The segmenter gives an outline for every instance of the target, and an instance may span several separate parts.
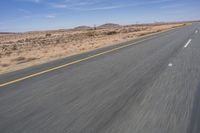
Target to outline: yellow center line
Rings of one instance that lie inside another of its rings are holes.
[[[6,82],[7,83],[0,84],[0,87],[2,87],[15,83],[28,79],[44,74],[50,72],[66,67],[68,67],[68,66],[76,64],[81,62],[86,61],[93,58],[103,55],[119,50],[133,45],[149,40],[156,38],[158,36],[153,36],[155,37],[148,38],[138,41],[134,43],[129,44],[115,48],[114,48],[110,50],[105,51],[91,56],[78,60],[62,65],[52,68],[46,70],[33,74],[20,78],[10,81]],[[173,29],[169,29],[169,30],[166,30],[158,33],[154,33],[143,37],[146,37],[162,33],[162,32],[166,32],[170,30],[172,30]]]

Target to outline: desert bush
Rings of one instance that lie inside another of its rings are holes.
[[[108,32],[104,33],[107,35],[113,35],[118,33],[115,31],[110,31]]]
[[[18,65],[19,64],[29,62],[35,60],[39,58],[31,57],[27,58],[23,57],[17,57],[19,58],[12,59],[12,61],[16,61]]]
[[[31,57],[29,58],[28,59],[27,57],[26,62],[29,62],[37,59],[39,58]]]
[[[18,62],[26,60],[26,58],[24,57],[18,57],[14,59],[11,60],[13,61],[17,61]]]
[[[156,32],[161,32],[163,30],[156,30]]]
[[[88,31],[86,34],[86,36],[91,37],[95,36],[95,32],[93,31]]]
[[[25,41],[26,42],[30,42],[31,39],[26,38]]]
[[[138,32],[144,30],[141,28],[135,28],[131,31],[136,32]]]
[[[51,37],[51,35],[52,34],[48,33],[44,36],[49,37]]]
[[[6,50],[5,55],[9,56],[13,53],[11,51],[7,51]]]
[[[15,42],[11,41],[8,41],[8,44],[13,44]]]
[[[10,64],[5,63],[0,65],[3,67],[7,67],[11,65]]]
[[[23,43],[25,41],[23,40],[18,40],[17,43]]]
[[[48,50],[46,50],[42,53],[48,53]]]
[[[17,50],[17,45],[13,45],[12,50]]]
[[[156,33],[154,32],[149,32],[145,33],[142,33],[137,36],[145,36],[146,35]]]
[[[7,45],[3,45],[2,48],[2,50],[6,51],[8,48],[8,46]]]
[[[60,41],[58,38],[56,41],[57,44],[61,42]]]

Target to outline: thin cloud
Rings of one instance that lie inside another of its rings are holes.
[[[80,7],[85,6],[93,5],[103,1],[104,0],[97,0],[89,1],[85,1],[73,0],[75,1],[70,0],[66,0],[62,2],[53,3],[49,3],[49,5],[53,8],[63,9],[66,8],[70,9],[71,8],[72,9],[76,7]]]
[[[153,0],[155,1],[142,2],[130,4],[126,4],[122,5],[123,4],[118,5],[114,5],[101,7],[87,8],[72,7],[68,9],[76,10],[87,11],[105,10],[109,10],[114,9],[124,8],[138,6],[148,5],[152,4],[156,4],[168,2],[173,1],[171,0]]]
[[[28,2],[37,3],[37,4],[42,2],[43,1],[45,0],[17,0],[15,1]]]
[[[121,8],[125,7],[129,7],[127,6],[116,5],[114,6],[109,6],[103,7],[89,8],[70,8],[68,9],[77,10],[86,11],[90,11],[103,10],[108,10]]]
[[[185,6],[185,4],[173,4],[169,5],[165,5],[160,8],[164,9],[168,9],[177,8]]]
[[[85,6],[98,4],[105,1],[106,0],[94,0],[92,1],[82,1],[76,2],[72,5],[77,6]]]
[[[38,3],[42,2],[40,1],[42,0],[33,0],[33,2]]]
[[[57,4],[53,3],[49,5],[51,5],[51,7],[56,8],[61,8],[59,9],[67,8],[67,5],[65,4]]]
[[[33,16],[27,15],[22,17],[26,18],[31,18]]]
[[[44,17],[51,19],[52,19],[56,17],[55,15],[48,15]]]
[[[25,9],[18,9],[18,11],[23,13],[28,14],[30,13],[30,11]]]
[[[172,15],[177,14],[184,14],[186,12],[183,10],[169,10],[171,11],[166,11],[163,13],[168,14],[174,14]]]

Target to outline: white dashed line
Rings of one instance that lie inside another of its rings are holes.
[[[171,67],[174,65],[171,63],[169,63],[168,66]]]
[[[198,31],[198,30],[196,30],[195,32],[197,35]]]
[[[184,48],[187,48],[190,43],[191,43],[192,39],[189,39],[187,43],[185,44]]]

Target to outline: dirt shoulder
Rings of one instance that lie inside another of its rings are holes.
[[[88,51],[107,46],[135,39],[150,34],[159,32],[173,28],[184,26],[186,24],[165,24],[161,25],[153,25],[127,26],[123,26],[111,28],[90,29],[68,30],[58,31],[36,32],[22,33],[4,34],[0,34],[0,73],[4,73],[17,70],[36,65],[48,62],[54,60],[72,55],[79,54]]]

